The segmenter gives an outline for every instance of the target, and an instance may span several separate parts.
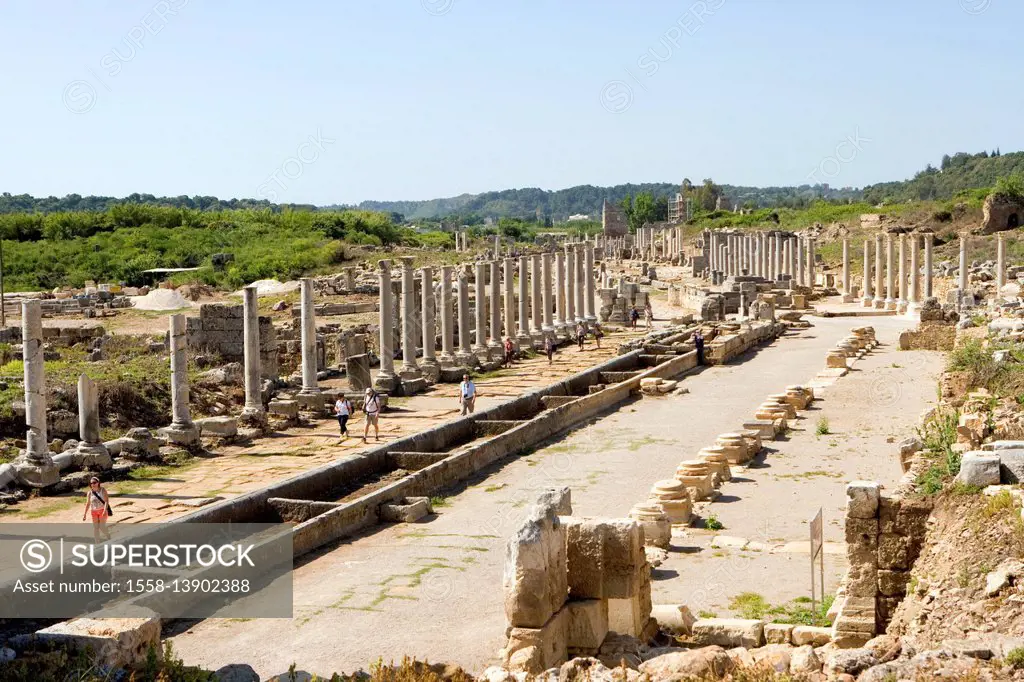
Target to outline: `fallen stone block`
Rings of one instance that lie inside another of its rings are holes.
[[[148,618],[79,618],[56,624],[38,631],[30,638],[83,652],[89,650],[95,665],[116,668],[137,666],[144,663],[150,648],[160,651],[160,617],[155,616]]]
[[[961,460],[961,468],[955,479],[959,483],[970,486],[983,487],[1000,483],[1000,455],[974,451],[964,454]]]
[[[675,680],[698,679],[711,675],[716,679],[733,671],[736,666],[729,654],[720,646],[709,646],[698,649],[682,651],[664,654],[643,662],[639,667],[640,672],[653,680]]]
[[[696,620],[688,607],[684,605],[653,605],[650,616],[657,621],[661,629],[675,634],[689,637],[692,633],[692,627]]]
[[[826,627],[806,626],[798,625],[793,628],[791,635],[791,641],[796,646],[811,645],[815,647],[823,646],[829,643],[832,638],[832,633],[831,628]]]
[[[769,644],[789,644],[791,641],[791,635],[795,625],[789,624],[766,623],[764,627],[764,633],[765,641]]]
[[[402,523],[413,523],[433,512],[428,497],[410,497],[398,503],[380,505],[380,517],[383,522]]]
[[[714,645],[731,648],[739,646],[747,648],[755,648],[761,646],[764,641],[764,622],[759,620],[713,618],[697,620],[692,626],[693,639],[697,644],[706,645]]]
[[[571,649],[590,649],[597,650],[601,645],[609,631],[609,605],[607,600],[592,599],[594,600],[571,601],[566,604],[564,608],[567,620],[567,646]]]
[[[202,436],[207,437],[232,438],[236,437],[238,432],[238,423],[236,417],[224,416],[218,416],[198,419],[194,422],[199,429]]]

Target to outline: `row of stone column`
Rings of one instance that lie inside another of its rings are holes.
[[[813,286],[815,279],[815,239],[781,232],[757,232],[751,233],[707,231],[704,235],[709,261],[709,271],[725,276],[752,276],[774,281],[787,279],[799,286]]]
[[[417,360],[417,348],[423,347],[423,364],[447,366],[472,366],[479,362],[502,357],[503,338],[510,336],[519,347],[541,344],[546,336],[565,338],[576,324],[591,324],[597,321],[593,242],[583,242],[558,251],[538,253],[488,262],[480,261],[456,271],[455,266],[442,266],[440,271],[441,355],[436,357],[435,298],[432,267],[421,268],[422,311],[418,315],[414,303],[415,271],[412,258],[402,258],[402,371],[395,370],[393,342],[395,322],[393,313],[391,260],[380,260],[380,367],[375,384],[380,391],[393,390],[398,379],[407,380],[423,376]],[[475,305],[470,309],[470,274],[475,279]],[[458,336],[454,335],[454,317],[458,314]],[[452,279],[455,283],[456,301],[452,301]],[[518,299],[514,286],[518,269]]]
[[[659,230],[649,227],[643,227],[638,229],[634,238],[637,254],[642,259],[654,260],[657,253],[657,241],[660,235],[661,241],[661,256],[666,259],[672,260],[684,255],[684,238],[682,228],[677,226],[672,226]]]
[[[862,300],[862,306],[906,312],[910,305],[916,305],[933,295],[933,239],[931,233],[894,235],[890,232],[883,237],[880,233],[872,240],[864,240],[864,270]],[[844,283],[849,294],[848,247],[844,241]],[[921,265],[921,250],[922,240],[924,255],[923,269]],[[872,258],[872,241],[874,241],[874,258]],[[923,289],[921,277],[923,271]],[[874,268],[872,278],[872,261]]]

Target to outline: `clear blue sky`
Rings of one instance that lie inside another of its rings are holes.
[[[730,185],[804,184],[813,171],[836,187],[905,178],[948,151],[1024,150],[1024,61],[1018,54],[1024,7],[1022,0],[636,0],[332,0],[105,0],[13,1],[5,5],[0,30],[4,103],[0,110],[0,191],[38,195],[151,193],[159,195],[269,196],[281,202],[350,203],[368,199],[424,199],[516,187],[546,188],[711,178]],[[288,162],[318,130],[322,141],[300,150],[309,163]],[[836,146],[849,137],[860,137],[859,149]]]

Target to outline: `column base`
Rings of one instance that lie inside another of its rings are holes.
[[[867,308],[873,308],[873,299],[869,297],[866,297],[861,300],[862,307]]]
[[[59,467],[51,461],[37,462],[31,461],[22,456],[13,463],[19,484],[26,487],[35,488],[45,488],[56,484],[60,479]]]
[[[441,366],[434,358],[423,360],[420,364],[421,371],[425,379],[430,383],[437,383],[440,377],[441,370]]]
[[[521,350],[532,349],[532,339],[527,333],[520,331],[515,338],[515,342],[517,346],[517,350]]]
[[[108,470],[112,468],[113,462],[112,458],[107,448],[101,443],[87,443],[81,442],[78,446],[75,451],[73,458],[74,463],[82,468],[93,469]]]
[[[200,430],[193,424],[172,424],[170,426],[158,429],[158,434],[167,438],[170,443],[181,446],[186,447],[192,446],[198,444],[200,440]]]
[[[899,314],[905,314],[908,309],[908,302],[905,300],[900,300],[896,302],[896,309]]]
[[[239,418],[239,425],[250,428],[259,429],[265,428],[268,419],[266,411],[262,408],[246,407],[243,410]]]
[[[898,305],[896,300],[892,299],[885,299],[885,309],[892,311],[897,310]]]
[[[555,338],[559,340],[563,340],[567,339],[569,335],[567,326],[563,323],[556,323],[554,329]]]
[[[469,352],[460,351],[456,353],[456,366],[471,368],[473,368],[479,365],[479,360],[473,353]]]
[[[373,385],[374,390],[380,393],[392,393],[400,382],[397,376],[393,374],[386,374],[378,373],[374,380]]]
[[[318,414],[324,413],[326,396],[318,388],[310,392],[303,391],[296,395],[296,399],[301,409]]]
[[[876,298],[873,301],[873,308],[880,310],[885,310],[885,303],[884,299]]]
[[[403,382],[408,381],[414,381],[424,378],[420,369],[416,364],[405,366],[399,371],[398,376]]]
[[[452,353],[446,353],[442,352],[438,359],[439,363],[441,367],[449,367],[456,366],[457,363],[455,355]]]

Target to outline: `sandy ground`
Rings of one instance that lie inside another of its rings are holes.
[[[263,676],[280,673],[294,662],[314,673],[353,671],[376,660],[411,656],[458,663],[476,672],[496,661],[505,631],[501,586],[504,541],[540,491],[554,486],[571,485],[577,515],[625,516],[633,504],[646,498],[653,482],[672,476],[679,461],[690,457],[721,433],[735,430],[766,395],[809,380],[824,364],[825,352],[860,321],[850,318],[813,318],[814,328],[784,338],[725,367],[709,368],[684,380],[691,394],[632,402],[534,451],[473,479],[420,524],[387,526],[304,559],[294,572],[295,616],[289,620],[210,620],[178,627],[172,644],[187,663],[214,668],[244,659]],[[775,604],[808,593],[810,568],[805,548],[808,520],[821,506],[825,515],[829,553],[825,578],[831,590],[842,572],[840,519],[845,481],[863,476],[891,484],[900,474],[892,441],[906,436],[919,413],[935,399],[934,378],[942,362],[939,354],[897,352],[893,344],[908,320],[886,317],[871,320],[883,345],[835,385],[798,424],[788,440],[772,443],[768,456],[723,488],[723,496],[709,508],[726,526],[721,533],[767,544],[765,551],[709,550],[712,532],[690,528],[674,539],[669,561],[654,573],[654,602],[683,604],[724,614],[731,595],[756,590]],[[816,436],[814,426],[819,416],[828,416],[832,435]]]

